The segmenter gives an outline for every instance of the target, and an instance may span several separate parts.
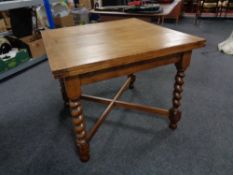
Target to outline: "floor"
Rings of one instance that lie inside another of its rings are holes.
[[[168,127],[168,122],[159,117],[127,110],[114,110],[91,142],[91,160],[87,163],[81,163],[78,158],[73,140],[72,126],[68,111],[63,109],[63,104],[60,93],[58,82],[53,79],[47,61],[0,84],[0,105],[0,174],[9,175],[102,175],[110,174],[115,175],[170,175],[204,175],[208,174],[215,175],[228,175],[233,174],[233,92],[233,57],[218,52],[217,44],[225,39],[231,34],[233,27],[233,20],[209,20],[201,19],[199,25],[194,25],[194,18],[183,18],[177,26],[172,22],[166,22],[165,26],[173,29],[207,38],[207,47],[193,51],[193,57],[190,69],[186,72],[185,89],[182,102],[183,117],[176,131],[171,131]],[[121,99],[148,104],[153,104],[159,107],[170,108],[175,69],[172,65],[137,74],[137,78],[134,90],[128,90]],[[112,79],[83,87],[83,91],[90,94],[108,97],[112,97],[125,78]],[[84,102],[85,115],[87,119],[89,129],[103,110],[105,106]]]

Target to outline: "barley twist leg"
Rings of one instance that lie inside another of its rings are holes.
[[[86,139],[86,126],[83,114],[83,111],[82,106],[79,99],[77,100],[70,100],[69,105],[70,105],[70,109],[72,117],[72,121],[74,128],[74,130],[76,138],[76,142],[78,149],[79,147],[80,160],[84,162],[88,161],[89,159],[89,145]]]
[[[172,129],[176,129],[177,128],[177,124],[181,117],[181,112],[179,108],[180,108],[181,104],[182,92],[183,92],[184,76],[185,76],[184,71],[180,70],[178,70],[175,79],[175,83],[174,87],[173,98],[172,103],[173,101],[173,106],[170,110],[170,116],[169,114],[170,123],[169,127]]]

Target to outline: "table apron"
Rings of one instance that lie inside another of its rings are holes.
[[[100,81],[118,77],[131,74],[138,72],[147,70],[162,66],[172,64],[174,64],[178,62],[182,59],[182,54],[176,54],[170,56],[162,57],[148,60],[134,63],[120,66],[115,67],[107,69],[102,70],[100,71],[96,71],[84,74],[79,75],[80,81],[81,81],[81,85],[88,84]]]

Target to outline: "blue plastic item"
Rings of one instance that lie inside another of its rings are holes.
[[[53,18],[50,4],[49,0],[43,0],[46,12],[47,16],[50,29],[54,29],[55,27],[54,21]]]

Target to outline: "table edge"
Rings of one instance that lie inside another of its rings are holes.
[[[156,51],[148,51],[150,52],[134,55],[134,60],[126,59],[130,57],[132,58],[132,55],[128,56],[126,56],[111,60],[99,61],[101,62],[87,64],[79,66],[71,67],[72,68],[58,70],[52,71],[53,74],[56,79],[64,78],[73,76],[77,76],[83,74],[96,71],[103,69],[117,67],[115,66],[120,66],[119,62],[124,62],[124,64],[131,64],[131,63],[143,61],[159,57],[162,57],[174,54],[183,53],[188,51],[192,51],[194,49],[203,47],[206,45],[206,41],[204,38],[200,38],[200,40],[196,42],[189,43],[182,46],[177,46],[163,49],[163,50]],[[114,65],[110,67],[109,66],[109,62],[114,63]],[[168,55],[167,52],[169,50],[171,49],[174,51],[170,51]]]

